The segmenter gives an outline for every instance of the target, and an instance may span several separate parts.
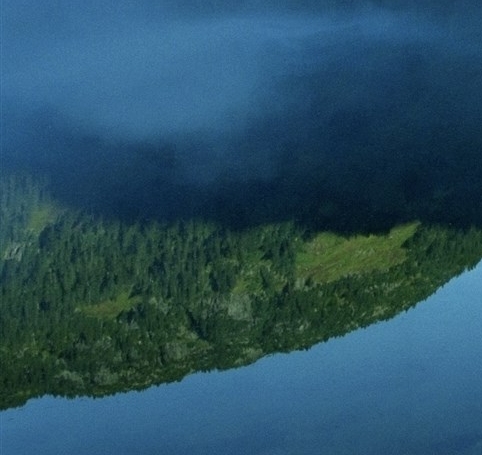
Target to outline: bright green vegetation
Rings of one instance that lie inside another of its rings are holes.
[[[268,223],[239,231],[200,220],[165,222],[129,222],[98,217],[79,211],[59,208],[44,186],[28,177],[11,177],[0,179],[0,384],[0,407],[16,406],[30,397],[46,393],[68,395],[100,395],[180,379],[193,371],[232,367],[249,363],[269,353],[303,348],[395,315],[427,297],[450,278],[475,265],[482,256],[482,230],[475,228],[459,229],[413,223],[398,226],[384,234],[346,237],[326,232],[309,232],[292,222]]]
[[[90,306],[80,306],[78,310],[89,316],[104,319],[109,319],[114,318],[122,312],[130,310],[138,305],[142,300],[137,296],[131,296],[129,292],[125,291],[126,292],[121,292],[114,298],[103,301]]]
[[[406,250],[403,246],[405,242],[415,234],[419,224],[415,222],[393,228],[387,235],[359,235],[347,238],[333,233],[325,232],[320,233],[304,245],[302,251],[298,253],[296,260],[296,272],[297,276],[310,277],[317,282],[327,282],[336,280],[349,275],[365,273],[375,270],[385,270],[403,262],[407,258]]]

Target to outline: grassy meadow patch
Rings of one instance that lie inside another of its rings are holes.
[[[82,307],[81,311],[88,316],[103,319],[112,319],[118,316],[123,311],[131,309],[143,300],[139,297],[130,297],[128,291],[120,293],[115,299],[109,299],[94,305]]]
[[[296,276],[306,278],[310,277],[317,282],[327,282],[334,281],[344,276],[363,273],[374,270],[384,270],[401,263],[406,259],[406,252],[402,246],[405,241],[413,236],[420,223],[414,222],[409,224],[394,227],[388,234],[380,235],[359,235],[348,238],[332,233],[326,232],[320,233],[304,245],[302,251],[298,253],[296,260]]]
[[[27,230],[31,232],[35,235],[37,235],[48,225],[54,222],[60,213],[60,209],[53,204],[46,203],[40,205],[34,209],[33,209],[28,222]]]

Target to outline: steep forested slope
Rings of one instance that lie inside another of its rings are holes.
[[[38,182],[27,176],[8,176],[1,179],[0,322],[0,406],[5,407],[21,403],[30,397],[46,393],[99,395],[181,378],[192,371],[236,366],[251,362],[270,352],[300,349],[395,315],[427,297],[439,286],[468,267],[475,265],[482,255],[482,231],[476,228],[458,229],[412,223],[396,227],[382,234],[344,236],[334,233],[309,231],[291,222],[273,223],[237,230],[195,219],[165,223],[150,221],[129,223],[59,206],[50,196],[46,182]]]

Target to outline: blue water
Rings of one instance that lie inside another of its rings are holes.
[[[251,454],[255,455],[318,454],[482,455],[482,264],[473,270],[452,281],[423,303],[394,319],[316,346],[308,351],[269,356],[248,367],[230,371],[195,374],[180,382],[101,399],[66,399],[47,397],[29,401],[24,407],[0,413],[1,433],[0,455],[191,454]]]

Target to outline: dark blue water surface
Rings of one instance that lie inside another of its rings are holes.
[[[1,412],[1,455],[109,454],[257,454],[261,455],[302,454],[438,454],[482,455],[482,264],[477,268],[452,281],[414,309],[394,319],[316,346],[308,351],[270,356],[251,366],[230,371],[194,374],[181,382],[101,399],[82,398],[73,400],[49,397],[29,401],[24,407]]]

